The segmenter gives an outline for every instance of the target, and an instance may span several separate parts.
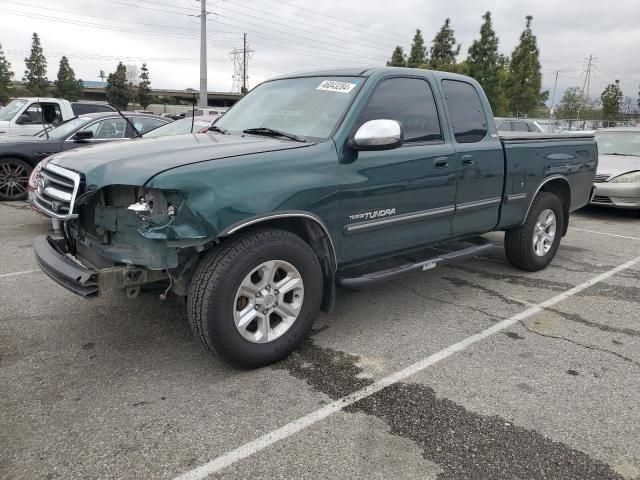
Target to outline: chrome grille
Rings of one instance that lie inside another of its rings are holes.
[[[59,219],[66,220],[77,217],[73,212],[75,200],[80,186],[80,174],[47,162],[39,172],[36,178],[36,190],[33,198],[38,207],[45,211],[48,215]]]
[[[596,174],[594,180],[595,183],[601,183],[606,182],[609,180],[610,176],[611,175],[605,174]]]

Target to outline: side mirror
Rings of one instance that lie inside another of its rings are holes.
[[[25,114],[21,114],[16,120],[15,122],[17,125],[21,125],[31,123],[31,119],[30,119],[29,115]]]
[[[80,130],[73,136],[73,140],[77,142],[80,142],[88,140],[92,138],[93,138],[93,131],[89,130]]]
[[[402,145],[404,136],[401,124],[397,120],[381,119],[371,120],[365,123],[359,128],[350,142],[350,146],[356,150],[386,150],[398,148]]]

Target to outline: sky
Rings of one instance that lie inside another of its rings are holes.
[[[248,68],[250,88],[275,75],[320,68],[384,65],[396,45],[401,45],[408,53],[416,28],[421,29],[428,46],[446,18],[450,17],[458,42],[463,46],[458,60],[463,60],[472,41],[478,37],[483,13],[491,10],[502,53],[509,55],[517,43],[527,15],[533,15],[532,29],[537,36],[541,57],[544,89],[553,90],[556,71],[559,71],[556,103],[563,90],[571,86],[583,87],[588,56],[595,57],[589,95],[598,96],[609,83],[619,78],[625,95],[637,99],[640,86],[640,0],[618,0],[614,2],[599,0],[483,0],[449,0],[445,2],[429,0],[364,1],[344,0],[207,0],[208,87],[210,91],[232,91],[234,69],[231,50],[242,47],[242,35],[246,32],[251,55]],[[0,43],[13,67],[17,79],[21,79],[33,32],[38,32],[48,61],[48,78],[54,81],[61,55],[67,55],[78,78],[98,81],[99,71],[112,72],[120,59],[126,64],[148,65],[153,88],[199,89],[200,2],[193,0],[0,0]]]

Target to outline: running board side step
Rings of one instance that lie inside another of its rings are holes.
[[[443,265],[455,262],[462,259],[479,255],[490,251],[494,245],[490,240],[482,237],[478,237],[468,241],[474,245],[459,250],[453,251],[431,258],[417,262],[411,263],[388,269],[367,273],[359,276],[349,277],[337,276],[336,281],[337,285],[344,288],[353,289],[361,288],[390,280],[406,273],[418,270],[424,271],[432,269],[439,265]]]

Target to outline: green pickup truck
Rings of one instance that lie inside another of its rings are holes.
[[[39,209],[64,222],[62,238],[38,237],[33,244],[41,269],[62,286],[87,298],[120,289],[132,298],[151,283],[185,299],[191,328],[207,349],[242,367],[260,367],[285,357],[307,337],[319,309],[332,310],[338,286],[360,289],[410,271],[424,270],[484,252],[493,245],[480,234],[505,230],[505,253],[513,266],[533,272],[550,264],[568,227],[569,213],[589,203],[598,157],[593,136],[555,136],[529,133],[498,137],[489,103],[479,84],[468,77],[442,72],[397,68],[375,68],[320,71],[280,77],[257,86],[213,125],[208,133],[138,140],[59,153],[37,168],[34,200]]]

